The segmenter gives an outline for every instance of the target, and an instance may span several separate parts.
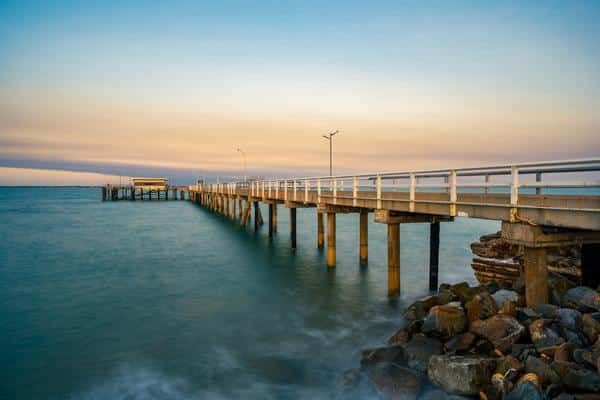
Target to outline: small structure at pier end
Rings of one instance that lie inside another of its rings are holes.
[[[134,177],[131,178],[134,189],[142,188],[148,190],[165,190],[168,185],[168,178],[152,178]]]
[[[187,187],[182,187],[169,185],[167,178],[137,177],[132,177],[131,183],[123,185],[114,185],[108,184],[102,187],[102,197],[103,201],[110,200],[162,200],[178,200],[178,196],[183,201],[186,197]]]

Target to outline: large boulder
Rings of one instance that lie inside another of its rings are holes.
[[[573,343],[567,342],[562,344],[557,347],[554,354],[554,358],[556,361],[569,362],[573,360],[573,353],[578,347]]]
[[[467,323],[466,317],[464,311],[461,307],[456,307],[449,304],[448,305],[436,306],[431,308],[422,326],[422,332],[434,336],[445,338],[452,337],[464,331],[466,327]]]
[[[422,326],[423,322],[422,320],[416,320],[412,321],[408,321],[393,335],[388,339],[388,345],[402,344],[408,342],[412,337],[412,335],[419,332]]]
[[[435,296],[429,296],[415,302],[408,306],[404,312],[404,318],[409,321],[420,320],[424,318],[433,306],[438,305],[438,298]]]
[[[404,358],[403,362],[409,367],[417,371],[426,372],[428,363],[431,356],[438,355],[443,353],[443,346],[441,342],[434,338],[431,338],[421,334],[415,334],[410,341],[402,346],[404,351]]]
[[[583,313],[595,312],[600,310],[600,296],[596,290],[584,286],[580,286],[567,290],[562,299],[562,307],[574,308]]]
[[[457,284],[451,285],[448,289],[448,291],[455,295],[462,304],[464,304],[471,300],[476,293],[477,293],[477,289],[471,288],[467,282],[462,282]]]
[[[448,392],[461,395],[477,395],[482,388],[490,384],[490,380],[496,366],[496,361],[492,358],[488,358],[468,356],[458,356],[440,355],[430,357],[428,368],[428,376],[431,382]]]
[[[550,302],[553,304],[558,305],[562,304],[562,299],[567,291],[575,287],[575,284],[568,279],[561,275],[556,273],[550,273],[548,281],[549,287],[549,292]]]
[[[525,329],[514,317],[503,314],[497,314],[486,320],[472,321],[469,331],[483,337],[484,337],[490,341],[497,349],[504,353],[508,352],[514,343],[516,343],[521,337],[525,331]]]
[[[550,319],[554,319],[559,308],[558,306],[551,304],[540,304],[534,309],[537,313],[541,314],[541,318]]]
[[[389,363],[382,363],[368,370],[368,374],[371,381],[377,391],[383,398],[397,400],[409,400],[416,399],[423,385],[423,376],[407,368]]]
[[[494,298],[487,292],[484,291],[475,295],[470,301],[465,304],[465,306],[467,313],[467,317],[470,322],[482,319],[486,319],[492,316],[498,312],[498,309]]]
[[[496,373],[498,373],[504,376],[511,370],[515,371],[519,374],[524,370],[525,366],[516,358],[511,355],[506,355],[508,356],[501,357],[497,359]]]

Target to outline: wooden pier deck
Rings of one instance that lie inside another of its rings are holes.
[[[583,182],[577,179],[597,178],[600,167],[600,159],[575,160],[420,171],[407,171],[335,176],[280,179],[212,184],[197,184],[188,188],[190,200],[235,219],[246,225],[254,209],[255,228],[262,222],[259,203],[268,204],[269,236],[276,232],[278,205],[282,204],[290,210],[290,233],[292,250],[296,249],[296,208],[314,207],[317,211],[317,247],[324,248],[325,237],[323,216],[327,214],[327,266],[336,266],[336,214],[341,213],[355,213],[359,215],[360,232],[358,254],[361,262],[368,261],[368,214],[373,213],[375,222],[388,225],[388,295],[397,296],[400,290],[400,223],[430,223],[430,290],[437,290],[440,231],[440,222],[452,222],[456,216],[488,219],[502,221],[503,237],[524,247],[525,257],[526,299],[530,306],[548,302],[548,276],[545,248],[576,243],[582,245],[582,284],[596,287],[600,282],[600,207],[599,182]]]

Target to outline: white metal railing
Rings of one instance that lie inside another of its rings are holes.
[[[231,194],[243,191],[253,197],[270,197],[297,202],[310,202],[311,192],[316,192],[317,202],[329,201],[336,205],[340,199],[351,199],[354,207],[362,200],[376,200],[377,208],[383,208],[385,201],[408,202],[409,210],[414,211],[417,203],[448,204],[452,215],[456,215],[456,205],[496,206],[514,208],[561,209],[556,207],[543,206],[519,205],[519,196],[524,194],[523,189],[535,190],[532,194],[544,194],[541,189],[600,189],[600,181],[589,182],[577,180],[570,177],[565,181],[554,181],[555,176],[574,174],[593,174],[596,179],[600,170],[600,158],[526,163],[446,169],[383,172],[346,175],[277,179],[230,183],[230,190],[225,192]],[[458,193],[482,194],[486,197],[496,194],[509,194],[509,202],[501,203],[487,198],[479,202],[458,202]],[[423,192],[448,194],[447,200],[417,199],[417,193]],[[202,184],[202,190],[219,193],[223,193],[223,184]],[[403,192],[408,194],[407,198],[396,197],[390,198],[389,193]],[[491,181],[507,176],[508,181]],[[529,176],[534,176],[535,182],[526,182]],[[588,211],[600,211],[600,209],[584,209]],[[352,189],[346,191],[346,186]]]

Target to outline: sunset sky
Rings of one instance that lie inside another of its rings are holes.
[[[145,2],[17,1],[0,1],[0,184],[55,182],[72,170],[122,175],[165,175],[185,183],[198,176],[241,175],[242,162],[237,146],[247,151],[249,175],[278,176],[325,175],[328,171],[328,144],[320,135],[337,128],[342,132],[335,139],[335,172],[395,170],[473,165],[483,163],[597,157],[600,153],[600,1],[483,2],[435,1],[422,2],[202,1]],[[39,173],[33,169],[54,169],[62,171]]]

